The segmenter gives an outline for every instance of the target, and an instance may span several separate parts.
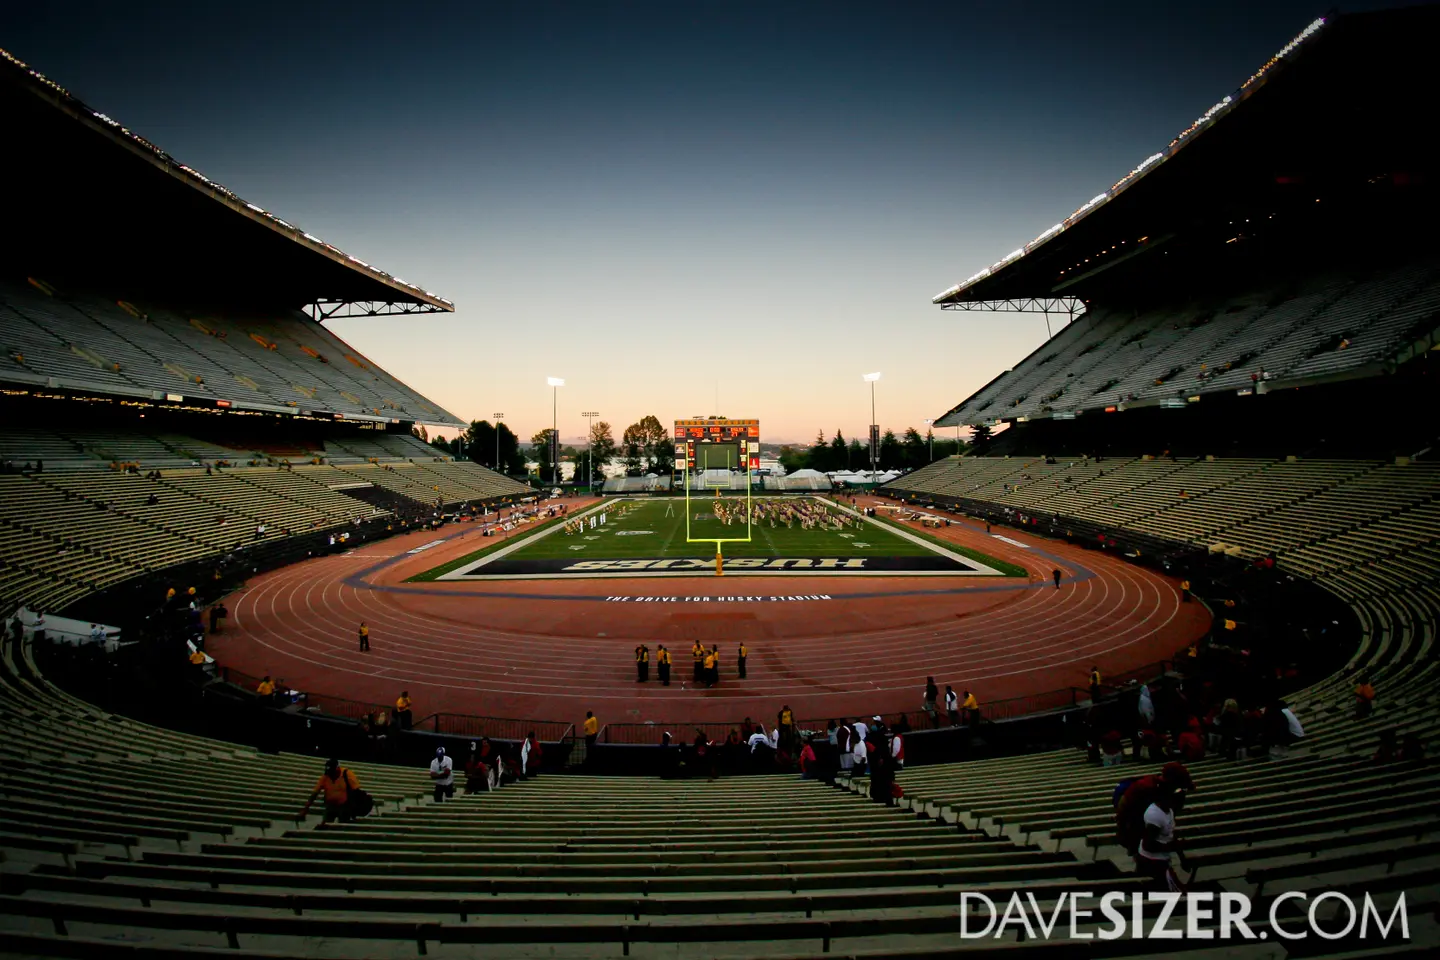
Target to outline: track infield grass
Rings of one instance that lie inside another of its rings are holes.
[[[681,498],[608,501],[606,523],[571,533],[557,529],[545,536],[537,536],[544,530],[564,525],[554,520],[533,529],[514,530],[508,538],[487,538],[486,546],[409,578],[409,582],[434,580],[481,557],[522,540],[523,545],[507,554],[505,560],[591,560],[707,558],[715,556],[714,542],[687,542],[685,500]],[[823,506],[831,515],[851,517],[853,522],[838,529],[813,527],[805,530],[797,521],[788,527],[782,519],[761,519],[750,527],[750,543],[734,539],[721,545],[726,558],[914,557],[936,553],[925,543],[917,543],[893,532],[888,526],[861,520],[823,500],[811,497],[757,497],[754,503],[770,508],[804,501],[812,507]],[[742,520],[726,525],[716,517],[712,497],[693,497],[690,501],[690,538],[745,538],[747,529]],[[913,536],[996,569],[1006,576],[1027,576],[1023,569],[974,550],[908,530]],[[724,497],[726,505],[738,508],[744,498]]]

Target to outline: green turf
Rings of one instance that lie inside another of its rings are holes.
[[[913,535],[938,545],[955,553],[992,567],[1007,576],[1018,577],[1028,576],[1027,571],[1022,567],[1000,560],[982,552],[933,536],[928,530],[903,525],[891,517],[887,516],[885,511],[881,511],[876,518],[886,525],[904,529]]]
[[[405,582],[420,582],[434,580],[480,557],[532,535],[540,530],[563,522],[560,517],[535,524],[524,525],[507,536],[498,536],[491,538],[476,538],[485,546],[433,568],[408,578]]]
[[[541,538],[528,539],[523,547],[506,555],[507,560],[554,559],[713,558],[716,549],[712,542],[687,542],[684,499],[613,501],[606,524],[575,533],[558,531]],[[840,529],[803,529],[798,522],[789,528],[779,519],[773,528],[767,519],[751,526],[751,542],[724,542],[724,556],[736,558],[824,558],[923,556],[932,553],[929,547],[900,537],[881,526],[863,521]],[[714,515],[712,497],[701,496],[690,499],[690,537],[742,538],[747,534],[744,523],[723,524]],[[509,540],[488,540],[482,548],[409,579],[413,581],[432,580],[497,549],[514,543],[514,534]],[[923,538],[992,567],[1009,576],[1025,576],[1024,570],[974,551],[927,537]],[[754,501],[772,508],[780,503],[820,503],[816,498],[765,498]],[[724,499],[737,507],[744,498],[731,496]],[[827,505],[829,512],[839,515],[843,512]],[[530,530],[518,535],[532,538]]]

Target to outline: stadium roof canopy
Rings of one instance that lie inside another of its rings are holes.
[[[220,290],[237,302],[308,308],[315,318],[452,312],[453,303],[355,258],[233,193],[98,111],[8,53],[0,49],[0,109],[7,137],[7,224],[0,241],[8,265],[51,277],[69,276],[99,283],[121,283],[134,295],[213,299]]]
[[[944,309],[1077,312],[1079,305],[1123,287],[1127,279],[1146,274],[1151,252],[1215,217],[1216,211],[1283,206],[1298,194],[1310,203],[1332,187],[1379,175],[1400,176],[1434,167],[1433,151],[1423,131],[1431,126],[1426,104],[1417,101],[1413,92],[1433,85],[1422,76],[1433,69],[1433,40],[1440,32],[1440,8],[1432,6],[1393,11],[1332,16],[1315,20],[1232,92],[1114,183],[1035,238],[932,299]]]

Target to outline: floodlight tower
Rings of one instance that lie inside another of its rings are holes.
[[[587,493],[593,493],[593,419],[600,414],[594,411],[587,411],[580,414],[587,419]]]
[[[927,436],[929,443],[929,454],[928,458],[929,462],[933,463],[933,431],[934,419],[926,419],[923,421],[927,426]]]
[[[870,426],[870,456],[872,472],[872,485],[878,481],[877,469],[877,463],[879,440],[879,433],[875,413],[875,382],[879,380],[881,376],[880,372],[862,374],[862,379],[871,385],[872,416]]]
[[[552,472],[552,486],[559,487],[559,470],[558,466],[559,452],[557,411],[558,407],[558,388],[565,384],[564,378],[547,377],[547,384],[552,387],[552,423],[551,446]]]
[[[499,441],[500,437],[499,433],[500,421],[505,417],[504,413],[495,413],[493,416],[495,420],[495,468],[498,473],[505,473],[500,469],[499,446]]]

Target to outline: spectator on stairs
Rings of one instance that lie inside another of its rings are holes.
[[[1367,672],[1362,672],[1357,680],[1357,684],[1354,690],[1355,704],[1354,711],[1355,719],[1360,720],[1367,719],[1372,712],[1376,695],[1376,691],[1371,683]]]
[[[853,742],[854,732],[848,722],[842,722],[837,729],[836,742],[840,768],[841,772],[848,775],[852,772],[854,759],[853,754]]]
[[[806,742],[799,755],[799,766],[802,779],[816,779],[818,775],[818,758],[813,745],[813,738]]]
[[[440,803],[449,798],[453,798],[454,788],[453,760],[447,755],[444,747],[439,747],[429,767],[429,775],[434,788],[433,795],[434,802]]]
[[[1159,773],[1120,782],[1113,797],[1116,813],[1116,838],[1131,856],[1135,855],[1144,832],[1142,828],[1144,813],[1162,792],[1172,792],[1176,795],[1172,807],[1177,811],[1183,808],[1184,800],[1195,787],[1186,766],[1173,761],[1164,765]]]
[[[1140,688],[1137,707],[1143,726],[1148,726],[1154,723],[1156,712],[1151,692],[1147,683]]]
[[[937,712],[938,688],[933,677],[927,677],[923,700],[923,708],[931,721],[932,727],[937,728],[941,725]]]
[[[1137,872],[1151,878],[1156,891],[1178,891],[1182,889],[1173,869],[1172,858],[1184,866],[1184,854],[1179,840],[1175,835],[1175,815],[1177,804],[1177,790],[1163,785],[1156,793],[1142,815],[1142,834],[1138,844],[1135,859]]]
[[[1216,749],[1228,760],[1234,760],[1242,742],[1242,715],[1237,701],[1233,698],[1226,700],[1214,720],[1213,726]]]
[[[298,819],[303,819],[317,798],[323,795],[325,810],[322,826],[338,821],[343,822],[351,822],[350,803],[351,793],[361,788],[353,772],[341,766],[337,758],[326,761],[325,771],[318,780]]]
[[[520,776],[526,779],[538,776],[541,766],[543,751],[535,731],[531,730],[526,739],[522,744],[520,754]]]
[[[1205,755],[1205,746],[1198,718],[1191,716],[1187,721],[1186,726],[1176,738],[1176,752],[1181,760],[1188,763],[1203,759]]]
[[[869,758],[866,738],[857,721],[852,738],[852,776],[861,776],[865,775]]]
[[[497,779],[492,746],[486,737],[479,741],[471,741],[465,766],[466,780],[464,793],[471,794],[495,789]]]

